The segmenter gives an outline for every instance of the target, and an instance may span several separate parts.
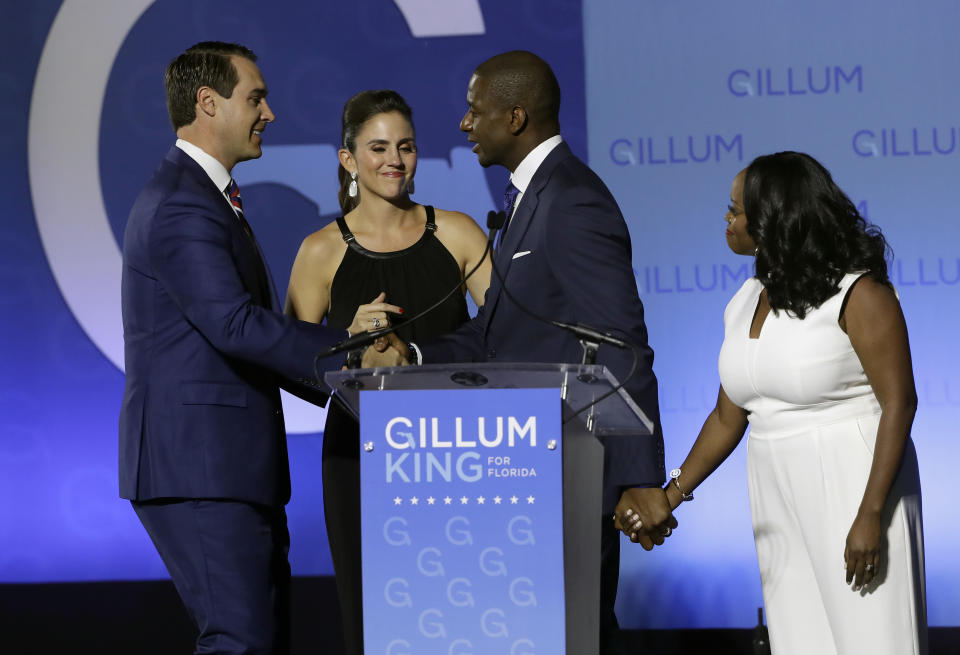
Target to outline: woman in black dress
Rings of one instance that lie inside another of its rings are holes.
[[[342,147],[339,152],[340,203],[344,216],[303,240],[291,272],[286,311],[300,319],[342,328],[352,335],[394,323],[403,341],[422,341],[450,331],[469,318],[464,294],[468,291],[476,304],[481,306],[490,276],[489,259],[468,279],[463,289],[419,321],[404,322],[439,300],[481,259],[486,246],[486,235],[468,215],[417,204],[411,199],[417,154],[411,109],[399,94],[390,90],[360,92],[345,104],[342,120]],[[323,454],[324,513],[341,606],[346,654],[363,653],[360,557],[359,425],[355,421],[335,399],[330,405],[324,431]]]

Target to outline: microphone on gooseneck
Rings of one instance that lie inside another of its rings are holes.
[[[431,306],[408,319],[404,324],[409,324],[423,317],[444,303],[449,297],[462,288],[464,283],[469,279],[480,266],[488,255],[492,257],[492,245],[497,232],[503,225],[505,218],[503,212],[490,211],[487,218],[487,226],[489,230],[486,246],[483,255],[474,267],[447,293]],[[394,332],[401,326],[392,325],[387,327],[354,335],[317,354],[314,361],[315,376],[317,372],[317,361],[321,358],[331,356],[346,351],[362,348],[372,343],[379,338]]]
[[[515,306],[533,319],[573,333],[579,339],[584,350],[583,364],[594,364],[598,345],[602,343],[622,349],[631,349],[633,356],[633,363],[625,379],[615,387],[564,419],[564,423],[621,389],[634,375],[638,367],[640,357],[638,347],[631,343],[587,325],[579,323],[573,324],[559,321],[542,316],[527,307],[510,292],[496,263],[496,258],[492,256],[491,261],[493,270],[505,295]],[[504,212],[489,212],[487,224],[491,228],[490,237],[491,241],[496,230],[502,226],[506,219]]]
[[[581,323],[571,324],[544,317],[537,314],[524,305],[512,295],[507,287],[494,259],[492,259],[493,269],[505,294],[517,307],[534,319],[571,332],[579,339],[596,343],[604,343],[623,349],[632,348],[631,344],[608,333],[604,333],[597,329]],[[488,215],[487,226],[491,228],[490,239],[492,239],[495,231],[502,227],[506,217],[504,212],[495,212],[491,211]]]

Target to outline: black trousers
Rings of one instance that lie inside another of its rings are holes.
[[[363,655],[363,645],[360,500],[359,425],[349,412],[334,398],[330,402],[323,436],[322,469],[324,516],[330,550],[335,572],[345,651],[345,655]]]

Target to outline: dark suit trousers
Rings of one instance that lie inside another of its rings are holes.
[[[289,652],[290,569],[288,561],[289,537],[284,509],[236,501],[175,499],[131,503],[154,543],[190,616],[200,632],[194,652],[206,654],[284,655]]]

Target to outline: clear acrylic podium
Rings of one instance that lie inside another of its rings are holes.
[[[556,389],[561,401],[562,433],[562,527],[565,652],[573,655],[595,655],[598,649],[599,619],[600,527],[603,481],[603,442],[609,439],[645,439],[652,433],[653,424],[623,389],[616,389],[620,382],[603,366],[572,364],[528,364],[464,363],[349,370],[326,373],[325,380],[341,401],[358,418],[360,414],[361,391],[487,389]]]

